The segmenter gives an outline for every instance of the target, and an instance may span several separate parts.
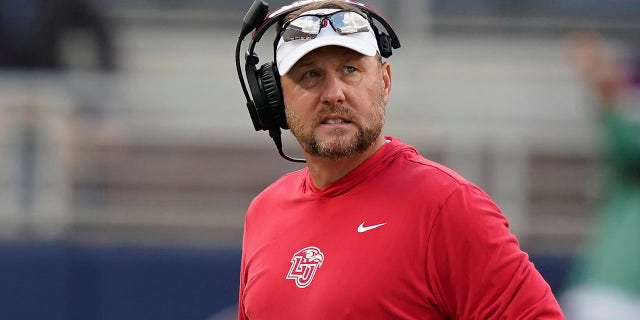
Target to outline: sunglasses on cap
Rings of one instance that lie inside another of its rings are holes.
[[[315,39],[322,29],[329,24],[339,35],[345,35],[363,32],[369,32],[369,23],[366,17],[354,11],[342,10],[327,14],[307,14],[299,16],[283,25],[282,38],[285,42],[296,40],[308,40]]]

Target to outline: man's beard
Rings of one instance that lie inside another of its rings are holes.
[[[286,115],[292,133],[299,142],[305,152],[313,156],[331,160],[338,160],[352,156],[364,152],[374,143],[381,133],[385,118],[385,107],[382,92],[378,96],[372,107],[375,111],[366,124],[352,122],[358,129],[356,134],[352,136],[347,136],[343,130],[339,128],[333,130],[329,139],[321,140],[313,133],[315,126],[308,132],[304,131],[304,125],[295,114],[290,111],[290,108],[286,108]],[[337,114],[351,120],[354,120],[349,111],[337,105],[328,105],[323,108],[313,123],[318,124],[323,116],[327,114]]]

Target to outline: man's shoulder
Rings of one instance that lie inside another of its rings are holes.
[[[471,183],[459,173],[446,165],[428,158],[418,153],[405,153],[402,158],[402,160],[398,162],[398,166],[400,166],[402,171],[406,172],[408,177],[418,181],[431,182],[437,182],[438,184],[465,185]]]
[[[289,193],[299,187],[300,187],[304,180],[307,175],[307,168],[303,168],[298,170],[287,173],[281,176],[262,190],[257,197],[263,197],[267,195],[278,194],[283,192],[287,192]]]
[[[389,154],[393,159],[393,166],[404,176],[419,178],[425,178],[436,179],[456,184],[467,184],[468,182],[464,177],[457,172],[446,165],[431,159],[428,155],[424,155],[413,146],[393,137],[387,137],[391,141]]]
[[[300,189],[306,175],[306,169],[302,169],[285,174],[269,185],[256,195],[252,200],[247,211],[247,219],[253,220],[258,219],[259,216],[264,217],[266,213],[271,212],[275,208],[279,207],[289,199],[296,195]]]

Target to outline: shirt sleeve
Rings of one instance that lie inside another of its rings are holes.
[[[246,235],[243,235],[243,241],[241,261],[240,268],[239,291],[238,304],[238,320],[247,320],[248,318],[245,313],[245,307],[244,309],[245,299],[245,291],[247,279],[246,274],[246,264],[245,253],[246,255],[245,241]]]
[[[528,255],[520,249],[516,237],[509,231],[507,220],[486,193],[472,185],[463,185],[451,194],[442,206],[429,235],[429,242],[427,256],[427,275],[432,291],[436,293],[435,299],[441,311],[454,319],[565,319],[549,286],[529,260]]]

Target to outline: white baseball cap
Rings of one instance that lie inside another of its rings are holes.
[[[325,27],[321,28],[316,38],[308,40],[304,39],[287,41],[280,39],[276,51],[276,57],[277,67],[280,75],[286,74],[295,63],[308,53],[315,49],[325,46],[341,46],[355,51],[367,56],[375,56],[378,51],[378,46],[375,35],[371,26],[367,23],[369,32],[359,32],[350,34],[342,35],[338,33],[329,25]],[[339,11],[341,9],[318,9],[305,12],[300,15],[315,14],[327,14]]]

